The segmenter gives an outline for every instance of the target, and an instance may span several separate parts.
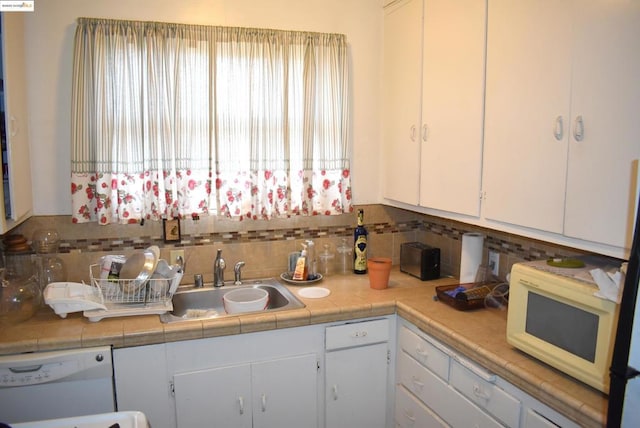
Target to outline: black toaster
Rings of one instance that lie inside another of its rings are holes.
[[[401,244],[400,253],[400,271],[409,274],[423,280],[439,279],[440,275],[440,249],[429,246],[419,242],[410,242]]]

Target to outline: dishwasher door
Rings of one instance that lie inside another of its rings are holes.
[[[113,383],[113,370],[111,348],[106,346],[92,348],[36,353],[29,353],[7,356],[0,356],[0,423],[16,423],[115,412],[115,399]]]

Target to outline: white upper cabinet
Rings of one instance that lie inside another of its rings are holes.
[[[384,26],[384,64],[383,91],[384,125],[383,140],[385,175],[383,187],[383,197],[413,205],[418,205],[419,199],[420,166],[420,105],[422,38],[422,0],[408,0],[393,4],[385,9]]]
[[[424,18],[421,143],[420,206],[479,217],[480,204],[485,56],[486,0],[426,0]]]
[[[573,14],[575,19],[574,29],[571,119],[569,133],[569,153],[564,235],[630,249],[637,193],[640,189],[637,172],[632,161],[640,159],[640,120],[638,112],[640,108],[640,1],[586,1],[577,1]]]
[[[633,173],[633,160],[640,158],[640,121],[635,117],[640,100],[640,50],[637,43],[640,38],[640,2],[531,0],[526,1],[490,0],[488,16],[487,62],[483,178],[484,203],[483,218],[622,248],[628,246],[635,198],[633,192],[637,178]]]
[[[486,15],[486,0],[449,1],[445,0],[409,0],[396,2],[385,8],[384,35],[384,161],[385,169],[384,198],[433,209],[474,216],[479,216],[482,143]]]
[[[5,126],[5,141],[3,141],[3,163],[6,162],[8,171],[2,172],[3,186],[0,192],[4,200],[0,207],[0,235],[16,226],[31,216],[32,212],[32,189],[30,167],[26,96],[24,33],[23,13],[0,13],[2,40],[2,68]]]
[[[486,218],[558,233],[562,233],[566,179],[566,171],[571,89],[571,37],[572,33],[570,4],[566,1],[548,0],[516,1],[506,0],[490,0],[489,5],[489,21],[487,47],[486,97],[483,184],[485,196],[482,216]]]

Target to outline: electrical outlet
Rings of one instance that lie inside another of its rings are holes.
[[[179,264],[178,260],[178,256],[182,258],[182,263],[184,263],[185,259],[185,257],[184,250],[180,249],[182,250],[171,250],[170,253],[170,265],[172,265]]]
[[[489,267],[490,268],[493,275],[497,277],[499,274],[499,253],[495,251],[489,251],[488,263]]]

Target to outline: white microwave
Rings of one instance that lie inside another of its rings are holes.
[[[510,282],[507,327],[507,342],[528,354],[605,393],[609,392],[609,372],[616,333],[618,314],[618,303],[593,296],[598,289],[588,271],[597,267],[606,268],[601,264],[587,263],[585,267],[575,269],[549,267],[545,261],[514,264],[511,271]]]

